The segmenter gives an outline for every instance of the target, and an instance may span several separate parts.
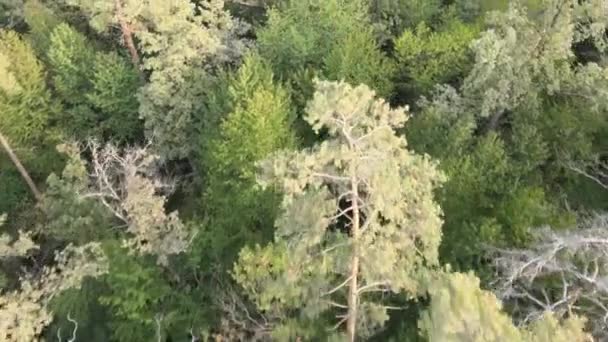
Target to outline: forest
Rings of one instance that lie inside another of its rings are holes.
[[[567,342],[608,341],[608,0],[0,0],[0,342],[210,341]]]

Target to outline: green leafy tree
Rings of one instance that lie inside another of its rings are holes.
[[[273,68],[279,77],[293,81],[297,86],[300,81],[293,78],[303,76],[295,71],[309,70],[332,80],[345,80],[353,84],[367,84],[384,96],[389,95],[391,90],[389,79],[393,68],[380,51],[375,39],[364,1],[331,0],[327,1],[312,0],[300,1],[291,0],[269,10],[267,25],[258,31],[258,43],[261,55],[272,64]],[[311,76],[305,78],[305,83],[312,83]],[[306,89],[310,87],[301,86],[297,89]]]
[[[536,13],[516,2],[504,12],[493,12],[488,18],[490,27],[472,45],[475,60],[469,74],[458,87],[439,86],[431,99],[420,102],[422,110],[409,127],[408,132],[414,149],[440,159],[449,179],[439,200],[446,214],[442,251],[446,261],[458,267],[483,269],[480,245],[486,243],[521,246],[530,241],[530,228],[546,224],[561,226],[572,223],[571,212],[559,210],[567,200],[574,208],[580,206],[566,197],[575,191],[563,191],[584,183],[561,165],[569,156],[578,155],[581,159],[594,160],[601,149],[598,137],[605,129],[604,109],[606,104],[597,92],[604,92],[606,71],[596,63],[573,63],[576,59],[573,47],[579,41],[576,32],[584,26],[576,14],[580,4],[561,1],[548,1],[543,12]],[[569,109],[573,106],[586,108],[582,113]],[[593,207],[602,207],[601,195]]]
[[[344,83],[318,81],[316,93],[308,108],[306,120],[317,130],[326,129],[329,138],[313,148],[299,152],[281,153],[262,164],[261,184],[268,186],[275,184],[285,193],[281,214],[276,223],[275,243],[266,247],[244,250],[234,272],[235,278],[263,311],[282,309],[296,310],[304,319],[339,312],[336,328],[346,323],[347,338],[352,341],[357,336],[366,336],[385,323],[388,317],[381,300],[373,294],[395,292],[415,296],[421,292],[420,281],[428,267],[437,264],[437,249],[441,238],[439,208],[434,202],[432,192],[443,178],[431,160],[407,151],[405,139],[396,135],[394,130],[404,124],[408,117],[404,108],[391,109],[384,101],[375,98],[375,93],[364,85],[354,88]]]
[[[578,100],[585,99],[589,107],[595,110],[604,110],[606,103],[601,96],[594,96],[599,92],[605,91],[600,84],[605,84],[606,71],[595,63],[573,66],[571,62],[574,58],[573,44],[581,41],[582,33],[577,31],[579,27],[584,26],[576,14],[582,5],[571,4],[569,0],[554,0],[548,2],[544,11],[537,17],[528,16],[527,9],[516,3],[512,4],[506,12],[493,12],[488,19],[491,29],[487,30],[472,45],[476,61],[470,73],[463,83],[461,90],[464,102],[468,106],[470,111],[478,112],[482,118],[488,118],[487,129],[495,129],[505,114],[523,107],[529,109],[537,107],[545,96],[563,96]],[[591,83],[598,87],[588,87]]]
[[[123,38],[131,55],[134,64],[150,73],[149,80],[139,92],[139,114],[144,119],[147,136],[155,145],[164,158],[173,159],[190,157],[194,147],[190,142],[194,137],[195,127],[194,117],[202,111],[203,98],[210,83],[213,68],[238,59],[245,49],[245,44],[234,36],[237,26],[229,15],[223,8],[223,0],[212,0],[193,6],[188,1],[172,1],[156,0],[147,2],[143,5],[138,1],[110,1],[70,0],[66,2],[81,8],[89,17],[91,26],[100,31],[105,31],[117,24],[121,27]],[[140,67],[139,54],[143,55]]]
[[[432,23],[443,11],[442,0],[373,0],[369,1],[372,20],[379,26],[378,29],[389,36],[394,36],[398,35],[406,29],[415,27],[423,22]]]
[[[123,58],[114,52],[108,53],[96,51],[86,37],[64,22],[56,27],[50,37],[51,41],[48,51],[48,56],[53,78],[53,86],[65,104],[66,110],[66,123],[64,127],[67,134],[82,139],[90,137],[97,137],[105,140],[111,138],[118,142],[132,142],[140,138],[142,129],[138,114],[139,103],[136,96],[140,83],[139,76],[135,68]]]
[[[51,35],[56,27],[62,22],[59,17],[49,8],[44,4],[37,0],[27,0],[24,5],[24,17],[29,29],[27,37],[40,58],[45,59],[46,62],[48,49],[51,43]]]
[[[579,342],[590,341],[590,337],[584,331],[584,320],[572,317],[561,323],[549,314],[533,324],[519,328],[514,325],[508,315],[502,312],[500,301],[491,293],[480,289],[479,279],[472,274],[448,273],[434,278],[430,283],[429,293],[430,297],[430,305],[428,310],[423,313],[419,326],[422,334],[431,342],[439,341],[454,342],[474,341],[479,342],[501,341],[552,342],[556,341],[563,342],[575,341]]]
[[[472,64],[469,46],[478,33],[477,27],[465,24],[456,20],[452,20],[442,27],[440,31],[433,31],[423,22],[414,29],[405,30],[395,42],[395,49],[399,70],[407,80],[412,83],[411,87],[417,94],[429,92],[436,84],[454,83],[467,74]]]
[[[269,66],[258,55],[252,54],[247,56],[238,71],[227,80],[230,110],[220,120],[218,126],[208,125],[203,131],[203,153],[202,168],[207,171],[204,178],[206,182],[203,203],[210,231],[206,231],[201,238],[208,241],[208,245],[201,250],[214,251],[215,256],[224,256],[218,259],[230,266],[244,244],[267,241],[272,234],[272,225],[278,200],[274,191],[262,191],[255,185],[256,162],[279,150],[292,148],[296,142],[291,129],[293,115],[289,95],[285,89],[273,81],[273,74]]]
[[[33,146],[45,140],[48,135],[49,121],[54,118],[56,109],[52,101],[46,85],[44,69],[42,65],[35,55],[30,45],[19,37],[17,33],[10,31],[1,31],[0,37],[0,129],[14,144],[29,146]]]
[[[58,139],[59,135],[52,123],[58,116],[59,108],[47,88],[43,66],[36,57],[31,46],[16,33],[11,31],[0,31],[0,134],[2,138],[2,152],[0,158],[4,176],[19,170],[37,198],[38,192],[34,183],[44,177],[62,162],[48,146],[54,144]],[[11,177],[5,176],[2,180],[10,183],[6,186],[7,196],[13,191],[20,192],[10,180]],[[15,199],[15,203],[5,204],[10,208],[26,198]],[[31,176],[34,182],[27,180]]]
[[[81,95],[89,89],[89,84],[90,80],[88,74],[93,67],[95,52],[93,48],[85,36],[67,24],[63,23],[57,26],[52,32],[50,39],[50,46],[48,52],[49,63],[53,73],[53,84],[55,89],[63,99],[66,102],[71,105],[78,105],[87,99]]]

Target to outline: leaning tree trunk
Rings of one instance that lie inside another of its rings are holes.
[[[123,12],[121,0],[115,0],[115,13],[120,26],[124,42],[130,54],[132,62],[136,69],[139,70],[140,62],[140,58],[133,39],[133,33],[130,24],[127,22]]]
[[[39,201],[43,197],[27,171],[22,164],[10,146],[8,141],[0,131],[0,143],[6,152],[21,175],[24,180],[28,185],[35,198]]]
[[[355,167],[353,166],[351,170],[352,212],[353,213],[351,231],[353,242],[353,247],[350,268],[350,281],[348,297],[347,330],[348,341],[352,342],[355,341],[358,307],[358,285],[359,263],[359,257],[358,242],[360,225],[358,182]]]

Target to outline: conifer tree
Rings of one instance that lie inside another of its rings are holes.
[[[27,0],[24,5],[24,17],[29,29],[27,37],[40,58],[46,61],[48,49],[51,43],[51,35],[56,27],[62,22],[55,13],[49,8],[38,0]]]
[[[209,221],[207,225],[211,231],[207,231],[202,238],[209,240],[205,251],[215,251],[216,256],[224,256],[219,261],[231,264],[244,244],[267,241],[271,231],[278,196],[272,191],[263,191],[257,188],[255,178],[256,162],[266,158],[271,154],[279,150],[292,148],[296,142],[291,129],[293,114],[287,90],[273,80],[273,74],[268,64],[255,54],[249,54],[238,71],[227,80],[228,88],[224,89],[229,98],[228,105],[231,109],[223,116],[216,127],[211,118],[205,120],[207,126],[203,128],[203,158],[201,166],[206,172],[205,177],[206,183],[203,204]],[[208,113],[213,116],[219,113]]]
[[[41,142],[48,134],[49,120],[53,119],[56,109],[51,101],[50,94],[46,87],[43,66],[36,57],[31,46],[16,33],[11,31],[0,31],[0,129],[11,142],[24,146],[32,147]]]
[[[244,250],[235,269],[235,277],[261,309],[270,311],[277,306],[297,311],[304,317],[313,318],[325,312],[339,312],[336,328],[345,323],[348,341],[371,333],[387,320],[386,308],[375,294],[404,292],[409,296],[416,296],[422,292],[420,281],[427,270],[438,262],[437,249],[441,238],[439,208],[433,201],[432,192],[443,178],[428,158],[407,151],[405,139],[394,132],[407,121],[406,108],[392,109],[365,85],[354,87],[342,82],[317,81],[315,96],[308,106],[306,119],[316,131],[326,130],[329,138],[313,148],[294,153],[280,153],[261,164],[263,171],[259,181],[266,186],[277,185],[284,193],[282,212],[276,223],[275,243],[266,247]]]
[[[67,135],[81,139],[92,137],[104,140],[111,138],[120,143],[132,142],[141,136],[142,127],[138,115],[138,103],[136,94],[141,84],[136,69],[123,58],[114,52],[108,53],[97,51],[83,34],[63,22],[52,31],[47,55],[52,74],[53,86],[65,105],[66,124],[62,126]]]

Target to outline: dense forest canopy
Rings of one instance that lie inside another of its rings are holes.
[[[286,341],[575,342],[608,340],[608,0],[0,0],[0,341]]]

